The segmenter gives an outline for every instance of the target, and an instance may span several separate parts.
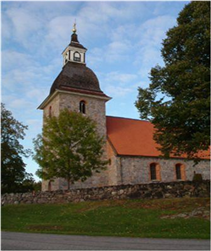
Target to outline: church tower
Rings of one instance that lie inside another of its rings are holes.
[[[38,108],[43,110],[43,119],[47,116],[58,116],[60,111],[67,107],[71,111],[79,112],[84,114],[84,116],[88,116],[97,123],[97,132],[106,139],[106,125],[105,104],[110,98],[102,92],[97,78],[93,71],[86,66],[86,59],[85,55],[87,50],[83,45],[79,43],[76,31],[76,25],[74,24],[70,43],[69,44],[62,53],[63,57],[63,68],[51,86],[49,95],[47,97]],[[58,179],[49,186],[49,182],[43,181],[42,190],[50,190],[65,189],[66,185],[62,179]],[[97,184],[91,184],[97,182],[101,185],[106,185],[105,177],[102,177],[97,180],[91,177],[89,181],[76,187],[90,187]]]

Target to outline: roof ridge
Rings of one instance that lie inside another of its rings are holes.
[[[134,120],[138,121],[152,123],[149,121],[138,119],[128,118],[124,117],[112,116],[108,115],[110,116],[107,115],[106,117],[110,117],[114,118],[123,119]]]

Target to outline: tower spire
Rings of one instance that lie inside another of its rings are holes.
[[[73,32],[71,38],[71,42],[74,42],[79,43],[76,32],[77,31],[76,26],[76,19],[75,22],[74,21],[72,32]]]
[[[76,19],[75,22],[74,21],[72,32],[73,30],[73,34],[75,34],[77,30],[76,27]]]

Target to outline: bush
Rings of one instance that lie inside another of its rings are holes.
[[[202,174],[196,173],[194,173],[193,181],[203,181]]]

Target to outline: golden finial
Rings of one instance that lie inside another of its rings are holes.
[[[73,30],[72,28],[73,33],[76,33],[77,29],[76,31],[76,20],[75,23],[73,25]]]

